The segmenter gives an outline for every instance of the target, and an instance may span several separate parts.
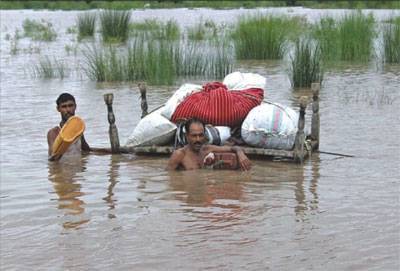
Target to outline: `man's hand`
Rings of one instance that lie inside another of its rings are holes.
[[[241,169],[242,170],[246,171],[251,169],[251,163],[249,159],[245,154],[241,148],[237,146],[233,146],[232,149],[236,153],[238,157],[238,161]]]

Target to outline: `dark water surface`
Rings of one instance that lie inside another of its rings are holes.
[[[66,28],[73,25],[77,12],[1,11],[1,90],[0,119],[1,205],[0,270],[400,270],[400,173],[399,160],[400,66],[349,65],[327,72],[321,91],[321,150],[356,155],[351,159],[319,153],[302,165],[267,161],[253,161],[253,169],[249,172],[203,170],[171,173],[164,171],[168,157],[140,157],[133,155],[91,155],[55,163],[47,162],[46,132],[60,121],[53,102],[61,92],[68,91],[75,95],[78,105],[77,114],[83,116],[87,127],[85,135],[92,147],[108,146],[108,122],[102,94],[111,92],[115,95],[114,106],[121,142],[125,142],[140,117],[138,89],[135,84],[95,84],[76,72],[66,79],[43,80],[30,78],[28,68],[39,59],[39,54],[23,52],[11,56],[9,42],[3,37],[8,33],[13,34],[15,26],[21,28],[23,18],[45,18],[53,22],[59,34],[57,41],[48,44],[21,39],[20,48],[40,46],[42,55],[63,57],[73,65],[79,65],[79,57],[66,55],[65,44],[73,44],[74,35],[65,34]],[[267,99],[296,107],[298,97],[309,92],[292,93],[285,64],[280,62],[242,62],[239,70],[258,72],[267,77]],[[232,20],[246,10],[216,11],[177,10],[137,11],[135,19],[155,16],[168,19],[175,16],[183,24],[190,24],[202,15]],[[148,94],[149,105],[151,109],[166,101],[177,87],[150,87]],[[277,9],[281,12],[309,14],[311,21],[323,11]],[[392,11],[376,11],[381,19]]]

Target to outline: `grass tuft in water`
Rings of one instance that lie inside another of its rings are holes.
[[[384,59],[386,63],[400,63],[400,16],[391,20],[391,23],[388,24],[383,27],[383,41]]]
[[[312,40],[308,38],[300,38],[295,41],[294,48],[294,55],[291,60],[291,79],[292,87],[297,88],[307,87],[311,87],[311,83],[316,82],[322,82],[323,76],[322,64],[321,51],[319,45]]]
[[[32,38],[34,40],[48,41],[52,41],[56,39],[57,35],[54,29],[53,28],[51,23],[42,19],[41,22],[35,21],[36,20],[25,19],[23,22],[24,36]]]
[[[52,62],[48,56],[44,58],[39,60],[39,63],[34,65],[33,68],[33,76],[37,78],[49,79],[56,78],[64,79],[68,74],[67,73],[67,68],[64,62],[54,59]]]
[[[131,16],[131,12],[129,11],[105,10],[100,13],[100,21],[102,37],[104,42],[124,42],[127,40],[129,31],[129,23]]]
[[[78,40],[80,40],[87,37],[94,37],[96,18],[96,13],[90,12],[85,12],[83,13],[82,13],[77,16],[78,36]]]
[[[146,21],[133,23],[129,24],[130,31],[134,37],[143,36],[149,39],[170,40],[168,41],[178,40],[180,37],[180,30],[179,26],[176,21],[170,20],[165,23],[152,19],[147,19]]]
[[[285,52],[285,43],[298,29],[300,27],[299,20],[296,18],[291,19],[286,17],[280,17],[260,15],[245,17],[240,18],[233,32],[233,40],[235,44],[236,55],[238,59],[281,59]]]
[[[324,60],[331,61],[339,60],[348,61],[369,61],[372,55],[373,45],[373,40],[376,34],[374,28],[375,19],[372,15],[364,15],[360,10],[346,15],[338,20],[329,17],[321,19],[313,29],[314,38],[319,41],[321,48]]]

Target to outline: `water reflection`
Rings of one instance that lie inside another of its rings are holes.
[[[113,211],[115,209],[117,200],[113,197],[114,195],[114,191],[113,193],[114,188],[118,182],[119,172],[121,157],[122,156],[116,155],[110,155],[110,159],[108,175],[108,180],[107,195],[102,199],[107,203],[109,207],[109,211]],[[115,214],[110,212],[107,217],[111,219],[116,218]]]
[[[63,227],[66,229],[76,228],[90,221],[84,217],[85,209],[85,203],[81,198],[86,194],[81,191],[81,181],[83,180],[82,173],[86,171],[86,166],[87,162],[85,157],[76,157],[76,158],[67,160],[67,158],[58,162],[49,162],[48,167],[48,178],[53,184],[54,190],[58,197],[56,200],[58,201],[58,209],[64,210],[64,218]]]
[[[169,184],[174,193],[174,197],[184,203],[185,210],[196,217],[196,222],[206,221],[207,223],[199,226],[204,230],[211,228],[231,227],[235,225],[241,217],[243,211],[244,211],[242,203],[246,196],[243,186],[244,182],[251,180],[251,173],[241,173],[237,171],[216,171],[196,170],[194,171],[170,172],[169,175],[170,179]]]

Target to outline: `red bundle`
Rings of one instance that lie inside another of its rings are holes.
[[[181,119],[186,119],[195,117],[207,124],[211,124],[215,126],[227,126],[232,127],[239,126],[253,107],[260,105],[263,100],[263,89],[257,88],[252,88],[238,91],[232,90],[228,91],[227,87],[223,84],[219,82],[214,82],[203,85],[203,90],[187,97],[176,109],[171,119],[174,123]]]

